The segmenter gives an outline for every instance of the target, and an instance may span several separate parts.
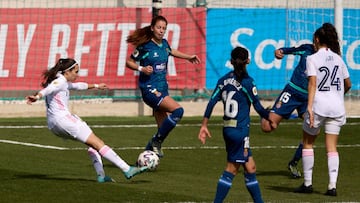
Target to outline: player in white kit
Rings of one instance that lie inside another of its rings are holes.
[[[82,121],[78,116],[71,114],[68,108],[68,102],[70,97],[69,90],[83,90],[96,88],[99,89],[108,89],[105,83],[96,84],[90,84],[83,82],[73,82],[77,79],[79,70],[79,64],[73,59],[68,58],[64,59],[59,59],[56,65],[43,73],[44,81],[42,85],[44,88],[34,95],[30,95],[26,97],[27,103],[30,104],[44,97],[45,99],[47,114],[47,121],[49,130],[56,135],[63,138],[77,140],[89,146],[88,153],[92,161],[97,174],[97,182],[113,182],[114,180],[105,174],[103,167],[101,156],[105,158],[121,169],[125,177],[129,179],[138,174],[147,170],[147,167],[138,168],[138,167],[130,166],[114,152],[112,148],[105,144],[100,138],[95,135],[86,122]]]
[[[327,152],[329,180],[328,188],[325,195],[333,196],[337,196],[336,186],[339,168],[339,154],[337,150],[337,143],[341,127],[346,123],[346,118],[344,102],[344,95],[351,87],[351,83],[348,70],[341,56],[337,33],[335,28],[331,23],[326,23],[315,31],[313,38],[316,53],[307,57],[306,72],[309,80],[308,87],[308,106],[303,125],[303,149],[302,153],[303,163],[304,183],[294,192],[305,193],[313,193],[312,182],[312,176],[314,164],[314,154],[313,145],[317,136],[319,135],[321,126],[324,126],[325,136],[325,143]]]

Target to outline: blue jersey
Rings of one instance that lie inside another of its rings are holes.
[[[256,86],[253,79],[247,75],[243,78],[241,82],[238,81],[233,71],[231,71],[218,80],[217,85],[210,99],[205,112],[204,117],[210,118],[212,110],[217,102],[221,100],[223,103],[224,110],[224,114],[223,118],[226,126],[231,127],[240,127],[249,126],[250,122],[250,108],[252,103],[255,110],[259,113],[261,117],[268,118],[268,113],[263,107],[260,102],[257,92]]]
[[[204,117],[210,118],[213,109],[218,101],[223,101],[224,112],[223,121],[224,119],[223,136],[226,145],[227,157],[228,162],[240,163],[243,164],[248,161],[248,157],[252,156],[249,141],[250,115],[250,108],[252,103],[257,112],[264,118],[268,118],[269,114],[262,106],[257,95],[256,87],[252,78],[247,75],[239,82],[236,77],[233,71],[231,71],[218,80],[217,85],[207,106]]]
[[[290,82],[294,88],[299,88],[299,90],[303,90],[307,93],[308,83],[308,79],[306,73],[305,75],[306,65],[306,60],[307,56],[311,55],[315,52],[314,50],[314,46],[311,44],[304,44],[298,47],[285,48],[281,48],[284,54],[300,55],[300,60],[298,64],[295,68],[291,77]]]
[[[171,52],[171,49],[166,39],[163,39],[161,45],[157,44],[151,40],[137,47],[130,57],[141,64],[139,65],[144,67],[149,65],[153,67],[153,72],[150,76],[140,72],[139,82],[139,86],[142,90],[149,89],[156,90],[160,92],[168,92],[168,85],[166,77],[167,72],[168,58]]]
[[[308,99],[307,95],[308,81],[307,75],[305,74],[306,66],[306,60],[307,56],[311,55],[315,52],[312,44],[304,44],[298,47],[285,48],[281,48],[283,54],[287,54],[300,55],[300,60],[293,73],[291,78],[289,82],[282,91],[278,98],[276,100],[273,106],[271,111],[281,116],[286,119],[289,119],[295,109],[300,117],[306,112]]]

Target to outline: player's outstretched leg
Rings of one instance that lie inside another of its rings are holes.
[[[299,178],[301,177],[301,173],[299,169],[298,170],[297,165],[302,156],[302,153],[303,145],[301,142],[298,146],[292,159],[288,164],[288,168],[291,174],[294,178]]]
[[[138,174],[139,174],[148,170],[148,167],[138,167],[130,166],[114,152],[111,148],[106,145],[104,145],[99,151],[100,154],[105,158],[111,162],[123,171],[124,175],[127,179],[129,179],[133,177]]]

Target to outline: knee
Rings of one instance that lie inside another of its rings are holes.
[[[179,122],[183,116],[184,112],[184,111],[183,107],[180,107],[176,109],[172,112],[171,117],[174,121]]]

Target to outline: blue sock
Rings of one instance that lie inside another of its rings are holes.
[[[155,140],[159,141],[160,143],[164,141],[170,132],[174,129],[176,125],[181,119],[183,115],[184,111],[182,107],[180,107],[172,112],[172,114],[167,117],[163,122],[158,130],[157,134],[156,135]]]
[[[234,176],[232,173],[225,171],[224,171],[218,182],[217,187],[216,195],[214,201],[214,203],[222,203],[229,191],[231,187]]]
[[[291,161],[289,162],[291,163],[295,164],[295,166],[302,157],[302,153],[303,145],[301,142],[298,146],[298,148],[297,148],[295,153]]]
[[[261,195],[260,188],[258,182],[256,178],[256,174],[254,173],[246,173],[244,174],[245,180],[245,184],[255,203],[263,203],[263,201]]]

